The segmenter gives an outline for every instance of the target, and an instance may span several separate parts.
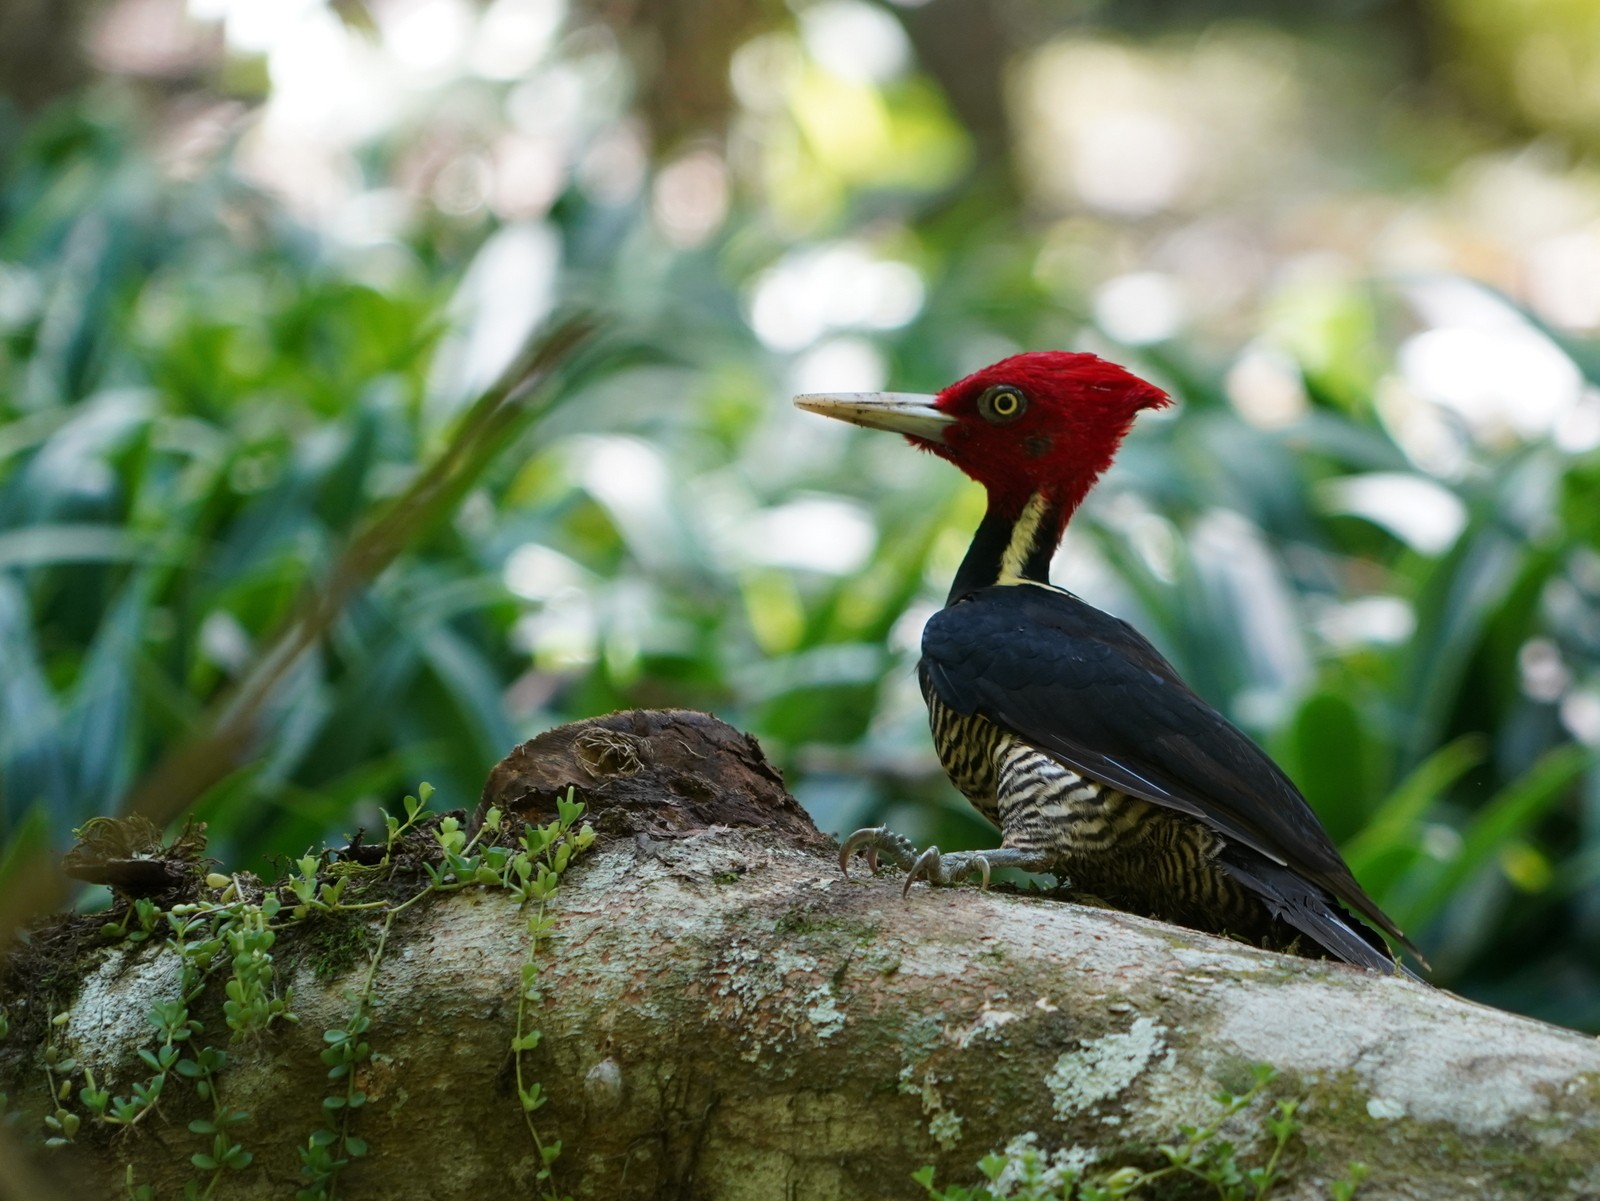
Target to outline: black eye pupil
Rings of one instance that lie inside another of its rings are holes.
[[[1009,414],[1015,410],[1017,403],[1017,398],[1014,393],[1002,392],[994,398],[994,409],[1004,415]]]

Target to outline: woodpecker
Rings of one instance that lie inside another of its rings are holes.
[[[917,878],[945,886],[1004,866],[1055,876],[1072,890],[1114,907],[1268,947],[1393,972],[1397,961],[1381,936],[1351,911],[1416,955],[1416,949],[1359,885],[1300,791],[1262,749],[1187,686],[1172,665],[1132,627],[1049,582],[1049,566],[1071,516],[1112,459],[1139,412],[1169,405],[1166,393],[1111,362],[1083,353],[1033,352],[1009,357],[930,396],[901,393],[817,394],[794,398],[800,408],[861,426],[899,432],[915,447],[950,461],[987,490],[987,508],[942,608],[924,627],[918,675],[939,759],[953,783],[1002,834],[999,849],[943,854],[934,846],[921,852],[884,826],[857,830],[842,844],[841,868],[862,851],[874,869],[880,853],[907,869],[906,890]]]

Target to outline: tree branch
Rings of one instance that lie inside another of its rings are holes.
[[[1356,1160],[1371,1166],[1360,1198],[1591,1198],[1600,1189],[1600,1042],[1395,978],[1278,955],[1118,913],[998,891],[914,889],[903,901],[898,879],[846,880],[750,739],[698,714],[631,713],[562,728],[523,746],[492,775],[480,817],[492,806],[543,819],[559,790],[572,784],[602,835],[547,903],[554,922],[539,956],[537,1001],[532,1006],[542,1038],[522,1055],[524,1069],[551,1101],[532,1116],[564,1149],[555,1164],[555,1184],[578,1198],[917,1197],[911,1172],[932,1164],[940,1184],[975,1183],[977,1159],[1030,1133],[1043,1151],[1079,1147],[1102,1170],[1163,1164],[1180,1125],[1202,1126],[1219,1117],[1218,1092],[1247,1093],[1259,1063],[1278,1074],[1218,1135],[1238,1145],[1240,1162],[1266,1165],[1275,1144],[1266,1124],[1280,1099],[1300,1100],[1273,1196],[1323,1198]],[[388,1198],[532,1196],[540,1166],[517,1099],[512,1044],[529,938],[528,912],[498,889],[457,891],[408,908],[394,920],[372,979],[368,1060],[357,1070],[366,1103],[345,1120],[370,1151],[339,1176],[339,1196]],[[341,1030],[369,964],[366,952],[341,960],[329,951],[333,934],[376,929],[364,910],[294,923],[273,949],[299,1024],[278,1023],[230,1047],[217,1081],[222,1103],[249,1111],[236,1136],[254,1162],[226,1178],[226,1197],[286,1197],[298,1186],[299,1148],[323,1124],[326,1030]],[[99,948],[89,934],[39,936],[29,976],[14,972],[4,986],[13,1035],[0,1046],[0,1079],[28,1128],[53,1106],[47,1097],[42,1044],[92,1067],[101,1087],[124,1092],[146,1071],[137,1052],[155,1044],[145,1014],[177,987],[176,954],[153,938],[142,947]],[[120,1189],[126,1164],[162,1198],[196,1175],[190,1156],[210,1144],[185,1124],[213,1110],[174,1084],[138,1127],[111,1132],[86,1119],[53,1162],[80,1176],[79,1186],[108,1197]],[[39,977],[38,944],[62,947],[57,995]],[[225,1026],[204,1008],[206,1038],[217,1043]]]

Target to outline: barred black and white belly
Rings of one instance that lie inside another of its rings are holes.
[[[1001,822],[997,806],[997,752],[1002,742],[1012,740],[1010,735],[981,717],[961,715],[941,702],[930,691],[926,695],[933,740],[943,768],[956,788],[989,820],[998,826]]]
[[[1084,776],[1008,733],[996,745],[995,768],[997,806],[1006,844],[1031,849],[1055,849],[1069,858],[1101,854],[1141,842],[1149,832],[1147,827],[1161,812],[1158,808]]]
[[[930,723],[942,764],[956,787],[1001,830],[1003,846],[1050,853],[1073,890],[1120,908],[1212,930],[1252,934],[1266,916],[1258,902],[1214,861],[1223,844],[1218,834],[1193,818],[1129,795],[1087,777],[981,717],[963,717],[929,695]]]
[[[984,815],[1003,830],[1005,845],[1031,849],[1054,849],[1068,855],[1093,854],[1142,836],[1143,828],[1160,812],[1158,808],[1087,778],[982,717],[960,715],[930,694],[928,698],[931,730],[942,765],[954,784]]]

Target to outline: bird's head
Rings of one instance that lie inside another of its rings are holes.
[[[1109,464],[1140,410],[1169,405],[1167,393],[1093,354],[1051,351],[1017,354],[976,372],[932,396],[901,393],[820,394],[795,397],[796,406],[855,424],[900,432],[915,446],[949,460],[988,490],[992,505],[1018,512],[1035,493],[1045,492],[1070,512]]]

